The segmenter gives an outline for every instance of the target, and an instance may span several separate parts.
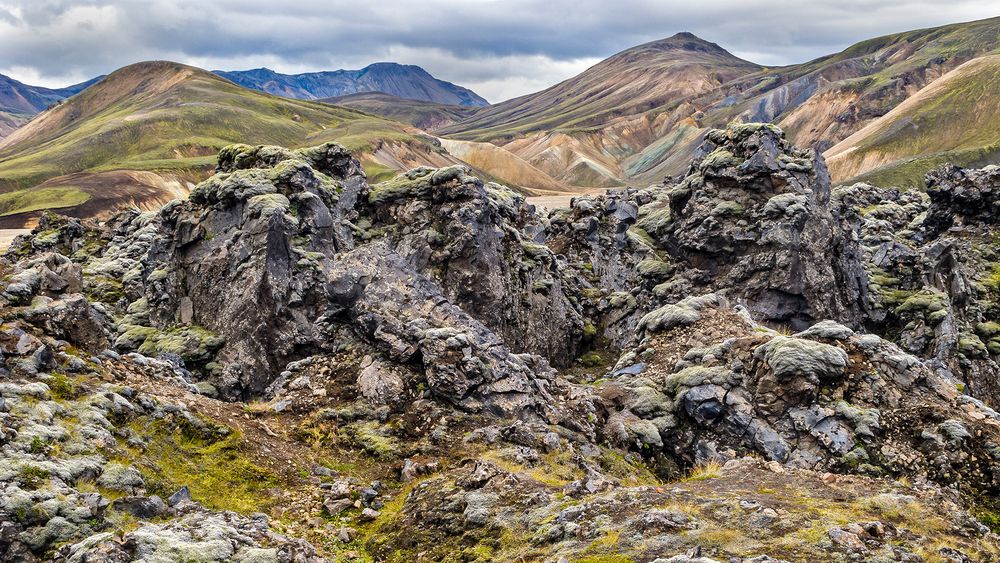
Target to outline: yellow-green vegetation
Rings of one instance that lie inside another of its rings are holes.
[[[607,530],[605,534],[592,541],[577,561],[593,563],[629,563],[635,560],[631,558],[620,554],[621,550],[619,546],[621,539],[621,532],[615,529]]]
[[[170,328],[162,331],[156,328],[138,325],[124,324],[120,326],[122,333],[116,341],[116,345],[128,348],[136,348],[140,353],[151,356],[155,356],[162,353],[176,354],[186,362],[203,362],[211,359],[215,353],[224,343],[224,338],[202,327],[194,326],[186,326]],[[151,276],[156,275],[155,271]]]
[[[712,460],[697,465],[693,467],[683,481],[687,482],[692,481],[700,481],[722,477],[722,465],[716,461]]]
[[[220,148],[236,142],[252,144],[273,144],[290,147],[311,146],[334,139],[354,151],[367,152],[377,140],[398,140],[427,145],[428,141],[411,134],[407,126],[368,114],[320,103],[282,98],[240,87],[205,71],[176,63],[158,62],[133,65],[112,73],[106,79],[36,119],[0,146],[0,187],[10,190],[33,187],[47,179],[72,173],[117,170],[189,170],[204,174]],[[47,193],[47,207],[77,205],[85,195],[71,187]],[[0,213],[15,207],[0,203]]]
[[[0,216],[4,216],[46,209],[54,209],[77,206],[84,203],[90,199],[90,195],[75,187],[67,186],[41,188],[32,190],[19,190],[0,194]]]
[[[203,427],[197,427],[186,419],[177,418],[171,421],[159,420],[148,423],[130,423],[129,428],[136,434],[148,440],[148,447],[142,452],[126,446],[128,461],[140,469],[151,492],[161,495],[165,498],[183,486],[188,486],[193,499],[211,508],[246,513],[265,510],[272,501],[266,490],[280,483],[274,474],[252,462],[242,449],[243,439],[240,433],[230,428],[203,420]]]
[[[541,484],[555,488],[561,488],[573,481],[579,479],[583,476],[583,472],[572,459],[572,454],[567,451],[560,451],[550,452],[542,455],[539,461],[529,465],[516,462],[496,451],[487,451],[482,455],[482,459],[489,460],[507,472],[520,474],[524,475]]]
[[[834,147],[827,153],[831,171],[839,181],[851,181],[855,176],[878,185],[909,187],[924,187],[924,173],[944,163],[952,163],[962,166],[979,166],[1000,161],[1000,55],[989,55],[969,62],[929,86],[861,132]]]
[[[392,460],[400,455],[400,446],[397,440],[386,426],[372,422],[363,422],[347,425],[340,429],[340,433],[343,439],[343,444],[348,446],[357,448],[372,457],[382,460]]]

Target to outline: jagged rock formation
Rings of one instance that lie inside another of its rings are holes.
[[[910,559],[927,556],[986,559],[1000,556],[997,537],[966,512],[972,506],[988,524],[1000,489],[1000,416],[989,405],[995,377],[990,269],[997,253],[989,244],[994,173],[941,172],[931,198],[858,185],[832,193],[820,159],[788,145],[771,125],[739,125],[715,132],[685,178],[649,188],[575,200],[571,209],[541,216],[509,189],[472,178],[465,168],[419,169],[372,186],[348,151],[335,144],[300,150],[236,145],[221,151],[217,174],[159,212],[121,214],[105,224],[46,216],[32,235],[17,239],[0,266],[0,420],[0,488],[0,555],[25,559],[53,557],[75,561],[183,558],[306,561],[362,550],[378,560],[572,559],[623,552],[637,560],[708,555]],[[810,527],[812,503],[838,507],[806,538],[790,531]],[[757,493],[739,489],[743,473],[763,483]],[[846,493],[879,500],[837,505]],[[660,486],[687,473],[691,481]]]

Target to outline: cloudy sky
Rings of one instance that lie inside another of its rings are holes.
[[[62,87],[140,60],[168,59],[211,69],[239,70],[264,66],[288,73],[361,67],[379,60],[421,65],[436,76],[472,88],[492,102],[535,91],[574,75],[606,56],[635,45],[686,30],[715,42],[739,56],[761,64],[776,65],[800,62],[840,50],[856,41],[888,33],[1000,15],[996,0],[913,1],[905,0],[800,0],[796,1],[712,0],[429,0],[294,0],[0,0],[0,72],[30,84]]]

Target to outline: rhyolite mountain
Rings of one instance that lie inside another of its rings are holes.
[[[372,64],[359,70],[342,70],[306,73],[294,75],[282,74],[266,68],[243,71],[215,71],[215,73],[243,86],[281,96],[309,100],[335,97],[368,92],[380,92],[406,99],[418,100],[448,105],[479,107],[488,105],[487,101],[469,89],[436,78],[418,66],[384,62]]]
[[[459,141],[492,143],[552,175],[557,181],[576,186],[643,185],[683,171],[708,130],[734,121],[771,122],[780,125],[796,143],[826,149],[846,139],[961,65],[1000,50],[1000,17],[890,35],[861,42],[838,53],[797,65],[765,69],[739,60],[715,45],[686,34],[625,51],[550,89],[495,105],[438,132]],[[992,124],[988,119],[976,124],[971,119],[970,141],[907,145],[906,138],[897,136],[898,145],[883,155],[869,157],[864,165],[833,166],[834,181],[847,182],[860,174],[874,173],[872,166],[889,166],[879,178],[909,185],[921,183],[926,171],[949,157],[930,158],[933,152],[960,152],[964,164],[990,161]],[[934,120],[924,119],[923,130],[949,129],[948,112],[939,112]],[[966,97],[990,88],[989,73],[977,84],[971,84]],[[960,103],[951,110],[975,116],[977,104]],[[648,81],[633,74],[648,66]],[[895,127],[908,129],[904,118]],[[615,97],[617,92],[629,93],[621,99]],[[882,128],[894,127],[883,119]],[[984,158],[973,157],[978,150]]]
[[[0,141],[0,224],[13,227],[31,223],[41,208],[56,208],[80,216],[104,215],[130,205],[153,209],[176,197],[183,197],[191,187],[211,173],[214,156],[221,147],[236,142],[277,143],[290,146],[313,144],[326,139],[336,139],[356,152],[373,176],[421,165],[443,166],[459,162],[418,130],[410,126],[341,107],[280,97],[244,88],[210,72],[176,63],[162,61],[141,63],[122,68],[68,100],[44,112]]]
[[[859,178],[876,185],[908,187],[924,187],[923,174],[929,169],[948,163],[964,166],[981,166],[1000,163],[1000,55],[989,55],[975,58],[936,79],[885,114],[827,150],[825,154],[833,176],[840,178]]]
[[[219,151],[214,175],[158,210],[130,209],[100,222],[45,214],[32,233],[17,238],[0,261],[0,555],[3,561],[264,561],[281,563],[550,561],[676,563],[838,561],[994,561],[1000,558],[1000,326],[996,321],[1000,298],[1000,168],[940,168],[928,176],[926,194],[860,184],[834,189],[820,153],[792,145],[772,123],[735,123],[709,132],[684,175],[643,189],[617,189],[544,214],[508,187],[476,178],[467,167],[417,168],[382,182],[371,182],[349,150],[333,142],[300,149],[240,144]]]

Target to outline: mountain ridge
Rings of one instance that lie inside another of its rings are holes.
[[[451,105],[478,107],[489,105],[487,101],[471,90],[436,78],[419,66],[385,62],[378,62],[357,70],[345,70],[311,72],[292,75],[280,73],[265,67],[244,71],[213,71],[214,73],[245,87],[291,98],[313,100],[366,92],[381,92],[404,98]]]
[[[495,143],[570,186],[603,187],[632,183],[646,186],[667,176],[683,173],[708,131],[733,121],[777,123],[797,143],[825,150],[886,113],[922,88],[967,61],[1000,50],[1000,18],[993,18],[897,33],[862,41],[841,51],[803,63],[776,67],[761,68],[674,96],[670,103],[646,91],[653,107],[629,106],[593,108],[583,119],[571,124],[546,98],[554,90],[583,81],[598,68],[630,52],[638,55],[648,43],[612,56],[575,77],[545,90],[495,105],[438,132],[441,136]],[[660,43],[693,43],[710,53],[722,47],[682,32]],[[929,168],[915,167],[906,181],[920,181]],[[701,70],[706,77],[712,75],[710,66]],[[663,88],[654,82],[647,90]],[[847,177],[834,176],[837,181],[850,181]],[[557,115],[546,121],[544,112]]]

